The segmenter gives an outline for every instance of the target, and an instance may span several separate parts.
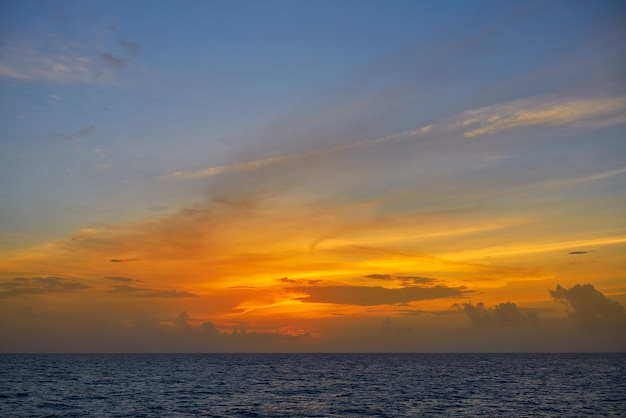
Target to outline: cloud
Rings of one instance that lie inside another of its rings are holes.
[[[570,321],[575,327],[583,330],[590,331],[605,329],[622,329],[626,330],[626,312],[624,306],[618,302],[611,300],[597,290],[590,284],[580,285],[578,284],[569,289],[564,288],[558,285],[554,291],[550,290],[549,292],[554,299],[567,305],[570,309],[568,316]]]
[[[107,65],[118,68],[124,68],[128,62],[136,58],[142,50],[142,46],[137,43],[121,39],[117,40],[117,45],[121,47],[121,55],[115,55],[111,53],[107,52],[101,54],[101,57]]]
[[[456,288],[448,288],[443,286],[429,287],[422,287],[418,286],[390,289],[381,287],[337,285],[338,286],[304,286],[291,288],[290,290],[307,294],[307,296],[295,298],[303,302],[325,303],[351,305],[369,306],[393,304],[407,304],[414,301],[438,299],[443,298],[458,297],[463,295],[462,289]]]
[[[56,277],[36,277],[32,278],[16,278],[2,282],[0,282],[0,297],[21,296],[40,295],[69,292],[86,289],[91,287],[78,282]]]
[[[24,81],[43,81],[59,83],[80,83],[111,82],[111,74],[105,71],[96,61],[77,52],[64,47],[37,47],[27,43],[10,40],[0,41],[0,78],[9,78]]]
[[[117,69],[125,67],[129,61],[134,60],[142,50],[141,44],[120,39],[116,43],[119,53],[104,52],[97,56],[90,57],[94,48],[88,46],[72,43],[70,48],[67,44],[56,44],[36,45],[24,42],[12,40],[4,40],[0,42],[0,78],[7,78],[24,81],[41,81],[68,84],[73,83],[104,83],[113,81],[113,74],[107,70],[107,66]]]
[[[406,285],[410,283],[415,284],[420,284],[431,283],[437,281],[436,279],[418,276],[400,276],[385,274],[371,274],[364,277],[377,280],[392,281],[398,281]]]
[[[583,123],[602,126],[622,123],[626,121],[626,96],[588,99],[551,100],[539,97],[510,102],[467,111],[461,114],[454,126],[463,128],[465,137],[471,137],[496,133],[517,128],[544,125],[554,126]]]
[[[552,99],[540,96],[468,110],[440,122],[397,133],[299,153],[280,155],[268,158],[244,161],[237,161],[230,164],[210,167],[191,172],[183,171],[174,172],[171,177],[181,179],[195,179],[230,173],[253,171],[278,165],[292,163],[370,147],[378,146],[391,142],[398,142],[423,138],[444,133],[462,132],[464,137],[472,137],[500,132],[523,127],[572,125],[577,126],[599,127],[620,124],[626,122],[626,96],[585,99],[576,98],[568,99]],[[622,173],[623,169],[608,174],[613,175]]]
[[[283,283],[294,284],[303,284],[314,285],[318,283],[322,282],[322,280],[301,279],[290,279],[286,277],[281,278],[275,280]]]
[[[539,324],[536,312],[519,309],[515,303],[509,302],[501,303],[492,308],[488,308],[481,302],[476,305],[470,303],[466,303],[459,306],[460,310],[467,315],[474,325],[482,327],[493,327],[491,326],[507,327],[525,325],[529,325],[536,328]]]
[[[113,263],[127,263],[139,261],[139,259],[135,258],[132,258],[128,259],[110,259],[109,261]]]
[[[567,255],[582,255],[587,254],[593,251],[572,251],[567,253],[569,254]]]
[[[112,280],[117,282],[128,283],[135,282],[139,282],[139,280],[137,280],[130,278],[114,276],[107,276],[106,279]]]
[[[147,298],[179,298],[196,297],[197,295],[187,292],[174,289],[164,290],[146,288],[127,285],[111,285],[109,292],[115,294],[119,294],[132,297]]]
[[[326,148],[322,148],[306,152],[283,155],[263,159],[244,161],[242,162],[238,161],[227,165],[210,167],[192,172],[187,172],[181,171],[173,173],[171,177],[182,179],[195,179],[229,173],[252,171],[277,165],[302,161],[357,149],[382,144],[391,141],[409,138],[428,133],[432,130],[433,125],[428,125],[418,129],[405,131],[394,134],[371,139],[367,139],[346,144]]]

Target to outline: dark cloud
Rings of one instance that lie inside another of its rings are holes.
[[[536,312],[528,310],[520,310],[515,303],[509,302],[501,303],[492,308],[486,308],[484,304],[481,302],[476,305],[470,303],[466,303],[459,306],[460,310],[467,315],[474,325],[484,327],[498,326],[505,327],[525,325],[529,325],[536,328],[539,324]]]
[[[195,294],[183,291],[175,290],[176,289],[165,290],[153,289],[140,287],[127,285],[111,285],[109,293],[120,294],[133,297],[152,298],[174,298],[195,297]]]
[[[571,251],[573,252],[568,252],[569,255],[580,255],[587,254],[593,251]]]
[[[391,280],[395,276],[383,274],[370,274],[372,275],[367,275],[364,277],[369,278],[383,280]]]
[[[11,280],[0,282],[0,297],[31,295],[40,295],[54,293],[70,292],[90,288],[88,286],[78,282],[56,277],[46,277],[44,278],[36,277],[34,278],[15,278]]]
[[[140,260],[136,258],[133,258],[129,259],[111,259],[108,261],[115,263],[123,263],[139,261]]]
[[[569,289],[564,288],[559,285],[554,291],[549,291],[552,297],[557,301],[564,303],[570,307],[570,311],[568,315],[571,322],[575,327],[585,330],[616,329],[622,329],[626,330],[626,312],[624,306],[617,302],[611,300],[597,290],[590,284],[576,285]]]
[[[390,304],[406,304],[414,301],[463,296],[462,289],[452,288],[448,288],[443,286],[425,287],[416,286],[393,289],[389,289],[381,287],[359,286],[300,286],[291,289],[309,295],[297,299],[306,302],[326,303],[351,305],[370,306]]]
[[[130,278],[114,276],[108,276],[104,278],[119,282],[128,283],[135,282],[139,282],[139,280],[137,280]]]

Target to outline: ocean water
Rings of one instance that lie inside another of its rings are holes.
[[[626,354],[34,354],[1,354],[0,359],[0,416],[5,417],[173,417],[201,416],[216,417],[330,417],[525,416],[626,416]]]

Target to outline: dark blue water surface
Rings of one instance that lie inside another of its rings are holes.
[[[0,358],[0,417],[99,416],[138,417],[161,416],[255,416],[262,417],[429,416],[626,416],[626,354],[65,354],[2,354]]]

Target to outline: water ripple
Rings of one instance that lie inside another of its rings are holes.
[[[12,355],[0,355],[0,416],[72,416],[115,417],[190,416],[225,417],[319,417],[472,416],[623,416],[626,409],[626,355],[622,354],[260,354],[86,355]]]

